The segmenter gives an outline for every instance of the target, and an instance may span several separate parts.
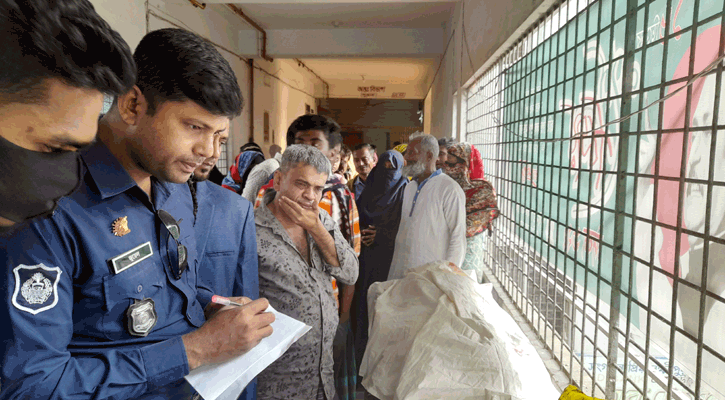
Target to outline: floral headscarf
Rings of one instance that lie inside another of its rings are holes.
[[[495,191],[492,185],[484,179],[470,179],[471,167],[472,145],[468,143],[457,143],[448,147],[448,153],[449,159],[445,163],[443,171],[460,185],[464,191],[466,196],[466,213],[467,237],[472,237],[482,232],[486,229],[491,229],[491,221],[498,216],[498,212]]]

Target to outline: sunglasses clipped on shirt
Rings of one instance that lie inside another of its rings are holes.
[[[172,251],[173,246],[169,246],[168,239],[167,240],[167,255],[170,262],[170,268],[176,280],[179,280],[186,269],[188,269],[187,248],[179,242],[180,234],[180,228],[178,223],[166,210],[158,210],[157,214],[164,225],[169,235],[176,243],[176,252]]]

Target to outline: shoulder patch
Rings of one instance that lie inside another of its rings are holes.
[[[58,304],[57,288],[62,272],[59,267],[48,267],[42,264],[31,266],[21,264],[13,269],[15,280],[15,287],[12,299],[13,306],[18,309],[34,315],[53,308]]]

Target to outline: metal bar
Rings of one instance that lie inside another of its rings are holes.
[[[614,253],[612,269],[612,287],[610,303],[610,331],[607,356],[608,362],[605,397],[614,399],[616,388],[616,369],[618,354],[618,332],[620,308],[620,293],[621,289],[623,256],[622,251],[624,240],[624,213],[626,209],[627,196],[626,187],[626,175],[629,159],[629,133],[631,129],[631,120],[626,120],[620,124],[618,146],[617,167],[618,175],[616,189],[615,217],[614,230]],[[636,16],[637,0],[628,0],[625,33],[621,115],[629,115],[631,110],[634,63],[634,50],[636,46]]]
[[[651,261],[655,259],[655,246],[650,246],[648,282],[648,298],[647,303],[646,330],[645,337],[650,339],[652,332],[652,315],[654,268]],[[661,149],[664,107],[659,107],[655,149],[654,166],[654,173],[655,177],[659,176]],[[670,34],[669,36],[670,24],[665,24],[665,33],[663,43],[663,60],[661,69],[660,86],[660,98],[664,97],[666,89],[665,85],[667,68],[666,55],[668,54]],[[646,340],[645,344],[644,361],[644,370],[648,371],[650,359],[651,340]],[[658,197],[653,195],[653,203],[651,220],[655,220],[658,204]],[[670,16],[672,9],[672,0],[667,0],[665,10],[665,15]],[[643,386],[643,392],[648,394],[648,389],[649,379],[644,379]],[[650,235],[654,238],[656,233],[656,226],[652,223]],[[659,180],[654,178],[654,192],[657,193],[659,185]]]
[[[519,100],[519,110],[522,117],[521,121],[526,121],[530,117],[528,104],[530,104],[530,66],[532,62],[531,53],[524,55],[519,64],[521,67],[521,76],[520,83],[522,94]],[[527,262],[521,262],[521,269],[520,286],[522,297],[527,299],[526,304],[532,311],[532,316],[536,311],[536,307],[528,294],[534,290],[533,285]],[[520,237],[523,243],[529,236],[529,230],[525,227],[530,225],[530,213],[526,204],[530,192],[525,180],[523,178],[520,185],[521,193],[521,202],[524,204],[523,209],[523,218],[520,219],[523,224],[523,233]],[[519,142],[519,146],[520,155],[519,160],[523,160],[520,166],[523,173],[528,167],[527,144]],[[531,36],[527,35],[522,42],[525,53],[531,42]],[[542,317],[540,312],[538,312],[538,320],[541,321]]]
[[[701,276],[700,299],[700,309],[698,325],[698,329],[696,361],[696,371],[695,390],[695,398],[699,399],[701,395],[701,379],[703,367],[702,365],[703,357],[705,314],[708,299],[707,295],[709,258],[710,242],[707,237],[711,234],[711,212],[713,204],[713,189],[715,166],[717,135],[717,125],[719,117],[719,106],[721,99],[722,77],[722,64],[718,64],[716,76],[715,95],[713,107],[713,114],[709,160],[709,167],[705,213],[705,224],[704,229],[705,237],[703,241],[703,255]],[[725,50],[725,30],[722,29],[725,24],[725,14],[721,15],[720,41],[718,51],[718,55],[722,55]]]
[[[622,393],[627,393],[627,389],[630,353],[631,333],[632,303],[633,281],[635,265],[633,256],[628,254],[629,262],[629,278],[627,287],[629,292],[627,297],[626,332],[624,336],[625,340],[624,351],[624,365],[622,389]],[[638,86],[641,87],[644,81],[644,72],[647,66],[645,54],[646,40],[644,37],[642,46],[638,50],[642,56],[641,57],[639,82]],[[640,168],[640,138],[635,136],[636,140],[634,163],[634,172],[637,173]],[[633,179],[632,213],[636,215],[637,205],[637,197],[638,179]],[[644,11],[643,25],[647,27],[649,19],[649,7],[646,7],[643,3]],[[632,233],[630,241],[630,252],[634,253],[636,235]],[[636,131],[640,131],[642,127],[642,122],[645,115],[637,118],[637,124]],[[638,110],[642,109],[644,101],[644,95],[638,94],[639,103],[637,109]],[[631,231],[636,232],[636,218],[631,218]],[[632,86],[632,93],[636,88]]]
[[[680,258],[677,256],[680,254],[682,235],[681,231],[682,227],[685,179],[685,174],[687,162],[688,139],[691,113],[692,93],[692,86],[688,86],[686,90],[685,115],[684,128],[682,132],[682,145],[680,167],[680,173],[678,185],[678,201],[676,227],[675,234],[676,239],[675,246],[674,274],[677,279],[680,274]],[[677,317],[677,308],[679,288],[679,279],[673,280],[672,303],[672,318],[670,332],[669,354],[670,362],[668,368],[668,393],[667,400],[671,398],[673,387],[673,374],[676,358],[675,345]],[[688,76],[694,75],[694,65],[696,50],[696,41],[697,37],[696,33],[697,19],[693,18],[690,50],[691,54],[688,67]],[[699,0],[695,0],[694,6],[693,10],[698,10],[699,6]]]
[[[614,29],[616,21],[615,14],[615,3],[612,1],[609,18],[610,19],[607,28],[609,32],[609,40],[608,53],[605,64],[607,64],[607,76],[612,74],[614,47]],[[612,100],[611,85],[607,85],[605,98],[600,99],[606,106],[604,121],[606,122],[610,121],[611,102]],[[597,272],[598,282],[596,290],[596,298],[600,300],[602,293],[602,260],[600,256],[598,261]],[[599,330],[595,330],[594,337],[594,350],[593,359],[595,366],[599,351],[598,338],[599,334]],[[598,326],[600,318],[607,319],[600,310],[601,302],[596,300],[596,317],[595,326]],[[603,138],[605,143],[609,141],[611,133],[609,127],[605,127]],[[602,182],[605,182],[606,163],[603,163],[600,171]],[[600,227],[604,227],[604,217],[605,213],[603,209],[600,213]],[[603,183],[601,187],[602,201],[602,208],[604,208],[604,196],[605,186]],[[603,146],[603,157],[606,159],[608,151],[608,146]],[[600,13],[600,24],[603,17],[605,13]],[[612,283],[603,282],[611,287]],[[592,395],[596,394],[593,387]],[[604,67],[599,69],[603,71]],[[596,368],[593,372],[596,374]],[[605,339],[608,336],[604,335]]]
[[[573,130],[575,123],[574,119],[576,96],[576,73],[577,53],[572,50],[573,61],[570,63],[566,63],[568,72],[568,65],[571,65],[571,102],[570,133],[573,134]],[[576,283],[577,273],[577,264],[579,248],[576,244],[578,240],[578,220],[570,222],[572,212],[566,212],[566,227],[574,226],[574,230],[573,234],[575,243],[574,247],[573,266],[573,279]],[[574,145],[570,142],[568,145],[568,153],[569,164],[567,168],[567,180],[568,182],[565,197],[567,210],[571,209],[570,204],[572,201],[571,186],[571,174],[572,170],[571,161],[571,146]],[[574,24],[573,42],[575,50],[577,39],[579,25],[576,23],[577,17],[574,17],[567,25],[566,30],[567,36],[569,35],[571,24]],[[569,368],[573,373],[574,367],[574,351],[569,351]],[[570,0],[567,4],[567,17],[571,13],[569,9],[574,1],[574,9],[578,10],[578,0]],[[581,175],[581,146],[579,147],[577,174]],[[578,204],[578,196],[581,185],[577,186],[577,196],[572,203]],[[566,283],[564,282],[563,289],[563,293],[566,294]],[[569,44],[571,40],[567,37],[567,48],[570,48]],[[567,270],[565,263],[565,276]],[[583,124],[583,117],[580,122]],[[572,292],[575,290],[572,285]],[[562,339],[562,345],[565,343]],[[569,74],[566,72],[565,77]],[[562,159],[564,153],[562,151]]]
[[[513,130],[518,132],[523,113],[522,107],[520,105],[525,96],[523,80],[524,75],[523,71],[525,59],[520,58],[512,67],[516,74],[514,79],[515,91],[515,96],[512,100],[512,107],[514,117]],[[528,309],[528,305],[524,300],[521,277],[523,273],[522,268],[521,255],[517,253],[517,261],[513,267],[515,271],[514,276],[514,284],[517,289],[517,301],[524,309],[527,315],[529,313]],[[524,189],[521,184],[512,179],[515,184],[515,191],[511,198],[515,198],[516,211],[511,214],[515,219],[517,228],[515,232],[521,231],[523,227],[522,224],[524,218],[518,218],[521,214],[524,195],[523,193]],[[514,139],[513,145],[514,151],[514,160],[522,160],[522,143]],[[523,52],[524,45],[523,40],[517,44],[517,52],[520,56]],[[516,237],[516,246],[523,244],[523,235],[517,233]]]
[[[547,20],[550,35],[546,40],[548,43],[548,53],[547,72],[548,74],[547,81],[551,81],[549,78],[555,68],[553,66],[555,62],[558,66],[558,58],[554,58],[555,50],[558,46],[558,42],[557,37],[554,33],[554,19],[550,15]],[[546,91],[547,101],[547,109],[544,117],[547,122],[546,126],[548,126],[549,113],[553,111],[549,107],[556,98],[552,84],[549,84]],[[548,216],[550,219],[553,214],[553,196],[549,191],[549,207]],[[551,259],[553,246],[549,244],[546,248],[546,259]],[[552,267],[547,262],[546,269],[546,276],[550,277],[552,273]],[[554,160],[553,156],[550,163],[545,160],[547,166],[549,166],[549,170],[553,171]],[[550,133],[553,139],[556,131],[552,125],[551,132],[547,132],[545,136],[548,138]],[[553,187],[553,172],[549,176],[549,188]],[[557,224],[553,239],[556,243],[558,236],[558,224]],[[550,225],[551,221],[547,226],[547,237],[552,240],[550,236],[551,232]],[[549,313],[552,303],[546,303],[546,312]],[[547,278],[547,293],[550,284]],[[555,264],[553,268],[555,275],[556,271]],[[549,144],[544,144],[545,148],[549,147]],[[556,258],[556,252],[554,252],[554,258]]]
[[[556,56],[557,66],[556,71],[560,71],[562,68],[566,68],[566,52],[564,52],[563,65],[559,66],[560,62],[562,59],[559,49],[562,47],[561,43],[563,39],[565,50],[567,40],[566,35],[566,31],[562,32],[561,29],[565,25],[566,19],[565,8],[568,2],[564,2],[558,10],[557,19],[558,30],[557,32],[556,49],[557,58]],[[559,203],[559,196],[557,199],[556,215],[555,219],[557,220],[556,239],[558,241],[560,224],[559,219],[560,208]],[[557,122],[557,116],[562,116],[561,110],[556,110],[554,118],[554,132],[557,132],[556,126]],[[557,85],[554,87],[555,99],[560,87],[561,87],[563,97],[565,88],[563,84]],[[563,364],[563,343],[559,347],[559,359]],[[555,256],[555,265],[559,265],[558,259],[561,252],[556,251]],[[561,187],[561,169],[559,172],[559,180],[557,183],[557,187]],[[560,145],[560,154],[563,154],[563,142],[558,144]],[[557,285],[555,282],[554,288],[556,294]],[[564,24],[562,24],[562,18],[564,18]],[[563,117],[562,119],[562,130],[563,128]],[[566,228],[563,233],[566,235]],[[552,161],[552,166],[555,164]],[[553,338],[552,340],[552,347],[553,345]]]
[[[582,312],[581,331],[581,343],[580,347],[581,351],[580,374],[580,382],[583,382],[585,369],[583,359],[585,350],[586,322],[587,320],[585,312]],[[583,62],[583,69],[584,77],[582,85],[585,92],[587,85],[587,75],[594,72],[594,77],[593,100],[596,99],[597,87],[596,83],[597,81],[598,70],[595,65],[593,71],[588,71],[586,57]],[[587,162],[588,166],[587,176],[588,180],[587,191],[587,199],[592,199],[593,173],[592,153],[590,150]],[[591,267],[588,256],[586,259],[584,273],[584,288],[582,301],[585,306],[587,303],[587,298],[589,283],[589,278]],[[586,15],[585,36],[588,36],[590,28],[590,21],[589,14],[592,8],[601,6],[601,2],[597,2],[586,8]],[[586,244],[594,238],[590,238],[591,226],[591,218],[587,217],[586,224]],[[592,108],[592,121],[596,121],[596,110],[595,101],[593,101]],[[591,203],[587,208],[587,215],[591,215]],[[596,37],[598,46],[599,36],[599,29],[597,29]],[[576,301],[572,301],[572,309],[576,308]],[[584,130],[583,119],[582,117],[582,124],[580,132]],[[589,39],[585,38],[584,43],[587,43]],[[580,157],[580,169],[582,162]],[[573,310],[571,314],[576,314]],[[580,154],[582,150],[580,145]],[[598,20],[597,26],[600,20]]]

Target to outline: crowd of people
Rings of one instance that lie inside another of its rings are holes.
[[[242,399],[354,399],[368,333],[367,291],[373,283],[402,278],[408,269],[437,260],[448,260],[482,280],[483,231],[490,230],[497,212],[494,188],[484,178],[481,158],[474,146],[420,133],[380,155],[371,143],[344,146],[340,126],[329,117],[311,114],[298,117],[288,128],[285,148],[270,146],[268,159],[256,143],[245,144],[226,175],[214,167],[229,136],[229,122],[242,113],[242,94],[231,66],[208,41],[183,29],[163,29],[147,33],[133,52],[85,0],[55,2],[3,0],[0,4],[0,25],[5,33],[0,84],[0,150],[3,154],[0,217],[0,257],[7,265],[1,276],[7,304],[0,313],[7,326],[0,334],[0,398],[199,398],[184,378],[194,369],[238,357],[271,334],[274,317],[268,305],[312,328],[245,388]],[[213,294],[229,297],[243,306],[226,308],[212,301]],[[112,107],[100,117],[104,93],[114,97]]]

